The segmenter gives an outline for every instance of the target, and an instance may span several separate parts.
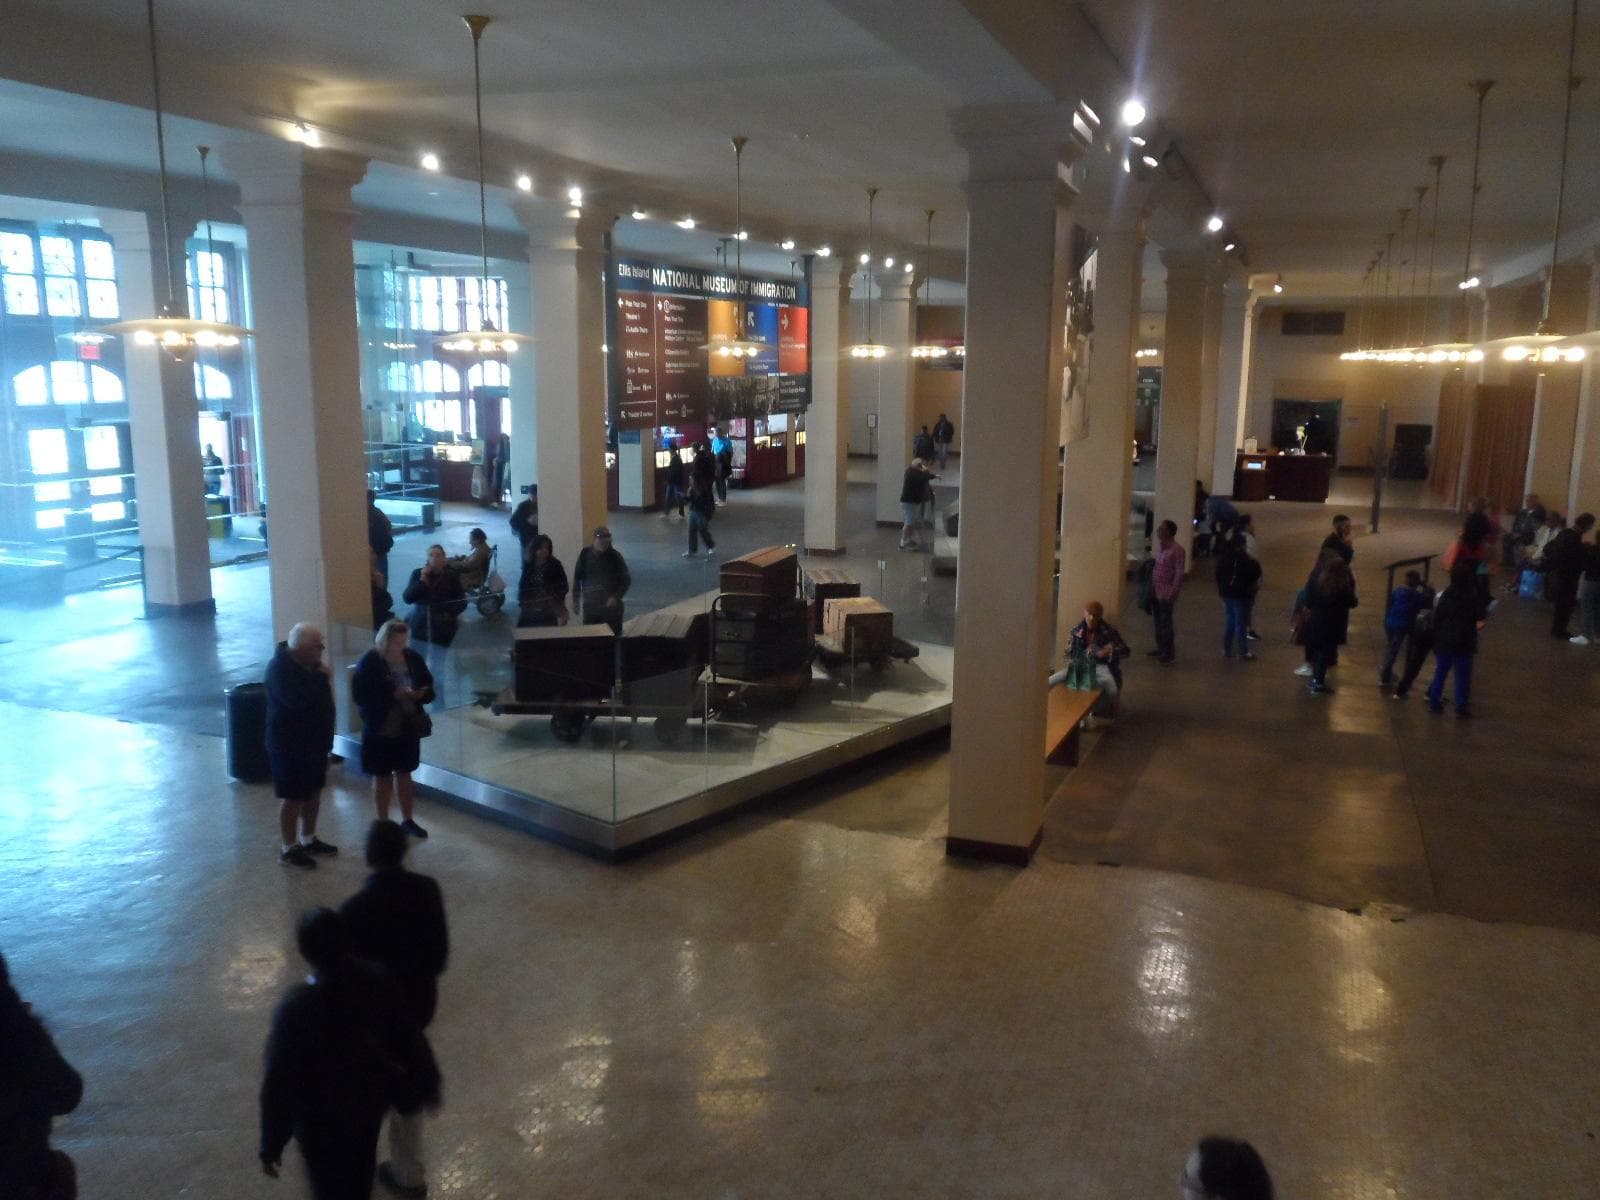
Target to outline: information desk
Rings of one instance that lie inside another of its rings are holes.
[[[1330,456],[1275,453],[1265,454],[1247,454],[1240,452],[1237,457],[1232,499],[1238,502],[1252,503],[1270,500],[1322,503],[1328,498],[1333,461]]]

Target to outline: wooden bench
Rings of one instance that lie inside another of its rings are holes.
[[[1047,719],[1045,737],[1045,758],[1048,765],[1077,766],[1079,756],[1080,724],[1101,696],[1101,689],[1081,690],[1059,685],[1050,688],[1047,694]]]

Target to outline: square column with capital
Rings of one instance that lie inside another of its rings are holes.
[[[805,416],[807,438],[804,483],[804,546],[808,554],[837,555],[845,552],[845,525],[847,514],[847,433],[849,425],[849,399],[845,368],[848,358],[845,346],[850,293],[850,267],[839,259],[810,257],[809,261],[811,401]]]
[[[224,145],[221,157],[241,187],[240,212],[248,238],[255,353],[260,392],[260,424],[266,498],[273,632],[281,640],[296,622],[309,621],[321,626],[335,655],[356,652],[356,631],[371,629],[371,599],[365,492],[367,485],[355,281],[353,188],[364,176],[368,160],[350,153],[283,143]]]
[[[948,853],[1022,864],[1029,862],[1042,832],[1045,778],[1046,675],[1051,664],[1052,603],[1065,302],[1070,263],[1071,165],[1087,144],[1090,131],[1072,105],[985,105],[953,113],[954,132],[969,156],[965,391],[962,409],[962,507],[955,624]]]
[[[1161,255],[1167,272],[1166,285],[1167,300],[1163,372],[1157,442],[1155,521],[1172,520],[1178,528],[1178,540],[1187,554],[1192,550],[1193,518],[1204,370],[1205,311],[1210,267],[1209,257],[1200,251],[1168,250]]]
[[[1251,333],[1255,312],[1255,299],[1242,284],[1224,286],[1221,315],[1221,337],[1218,356],[1218,391],[1215,440],[1208,490],[1217,495],[1232,496],[1237,456],[1243,445],[1248,393],[1249,361],[1253,340]]]
[[[898,527],[902,524],[900,496],[916,430],[913,392],[915,364],[910,352],[915,344],[916,277],[897,268],[874,270],[878,296],[873,334],[888,352],[866,369],[877,374],[878,394],[877,461],[875,517],[877,525]]]
[[[1600,512],[1600,397],[1600,367],[1597,363],[1597,347],[1592,347],[1581,368],[1577,414],[1574,425],[1574,442],[1566,500],[1567,513]],[[1588,305],[1586,331],[1600,331],[1600,252],[1594,252],[1589,259]]]
[[[1541,495],[1550,506],[1558,503],[1571,489],[1572,468],[1578,446],[1575,438],[1584,372],[1578,365],[1550,365],[1537,373],[1532,427],[1523,490]],[[1552,277],[1547,271],[1549,294],[1549,326],[1552,332],[1575,335],[1587,329],[1590,313],[1590,267],[1585,263],[1558,264]],[[1579,513],[1568,508],[1569,521]]]
[[[134,345],[129,339],[124,354],[134,479],[145,588],[145,615],[151,617],[215,611],[210,574],[210,551],[192,361],[179,361],[163,349]],[[178,315],[186,313],[185,241],[197,222],[185,216],[174,225],[163,263],[163,221],[160,213],[107,210],[98,213],[99,225],[113,240],[120,310],[124,319],[157,314],[170,295]]]
[[[1205,292],[1202,336],[1200,404],[1195,478],[1203,482],[1209,492],[1215,492],[1214,468],[1219,438],[1218,420],[1220,385],[1219,371],[1223,321],[1224,289],[1226,270],[1221,264],[1213,262],[1207,273]]]
[[[606,385],[604,280],[613,215],[580,209],[574,218],[564,209],[531,202],[517,204],[514,210],[529,236],[531,325],[538,339],[527,349],[532,362],[534,389],[533,402],[540,531],[551,536],[557,556],[571,565],[591,538],[593,528],[606,522],[607,498],[605,455]]]

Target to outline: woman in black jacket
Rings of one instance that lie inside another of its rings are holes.
[[[410,774],[419,766],[421,738],[431,733],[431,721],[423,706],[434,698],[433,678],[422,656],[408,646],[409,632],[405,623],[392,619],[378,631],[374,645],[357,664],[352,679],[352,697],[362,716],[361,764],[364,771],[373,777],[373,794],[378,820],[388,820],[391,798],[397,796],[402,817],[401,826],[413,837],[424,838],[429,835],[414,819],[414,786]]]
[[[1225,624],[1223,636],[1223,657],[1232,657],[1236,641],[1240,658],[1248,660],[1257,657],[1249,650],[1247,638],[1251,608],[1258,590],[1262,572],[1260,565],[1247,551],[1247,543],[1243,533],[1234,532],[1225,544],[1217,560],[1216,583],[1225,608]]]
[[[566,601],[569,590],[569,582],[562,563],[553,556],[553,543],[549,535],[539,534],[534,539],[519,581],[518,594],[519,613],[517,627],[553,626],[566,623]]]
[[[456,634],[460,615],[466,608],[465,594],[459,574],[450,567],[443,546],[435,544],[429,548],[426,565],[413,571],[403,594],[404,601],[412,606],[407,621],[412,637],[419,641],[448,647]]]
[[[1486,620],[1487,608],[1478,585],[1475,563],[1458,560],[1451,570],[1450,583],[1435,601],[1433,622],[1436,668],[1434,676],[1426,692],[1430,712],[1443,712],[1443,690],[1447,677],[1454,671],[1454,698],[1458,717],[1470,717],[1470,694],[1473,657],[1478,649],[1478,633]]]
[[[1311,657],[1312,675],[1307,689],[1312,693],[1327,694],[1334,690],[1326,684],[1326,672],[1347,634],[1349,611],[1358,604],[1351,568],[1338,553],[1329,551],[1306,585],[1306,601],[1309,614],[1306,630],[1306,646]]]

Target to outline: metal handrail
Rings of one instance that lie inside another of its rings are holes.
[[[1395,561],[1381,568],[1387,572],[1387,582],[1385,596],[1393,593],[1395,585],[1395,576],[1397,571],[1421,563],[1423,577],[1425,584],[1430,582],[1432,560],[1439,555],[1435,553],[1430,553],[1425,555],[1417,556]]]

